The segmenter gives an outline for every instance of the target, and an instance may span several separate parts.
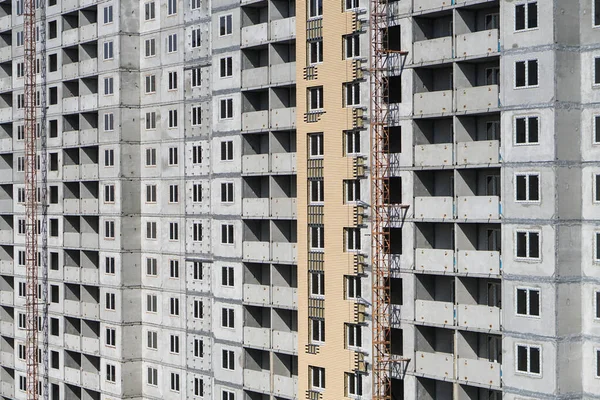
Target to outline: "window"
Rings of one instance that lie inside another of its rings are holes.
[[[324,297],[325,292],[324,279],[324,272],[320,271],[309,272],[310,280],[310,293],[311,297]]]
[[[529,60],[525,61],[519,61],[515,63],[515,87],[518,88],[533,87],[538,85],[538,60]]]
[[[319,344],[325,343],[325,322],[323,319],[311,318],[310,321],[311,338],[311,342]]]
[[[232,267],[222,267],[222,286],[231,287],[235,286],[234,285],[234,268]]]
[[[232,57],[225,57],[220,59],[220,76],[221,78],[230,77],[233,75],[233,66]]]
[[[200,47],[201,43],[201,32],[200,28],[196,28],[191,31],[191,46],[192,48],[196,48]]]
[[[194,145],[192,148],[192,163],[195,164],[201,164],[202,162],[202,146],[200,145]]]
[[[111,5],[103,8],[103,20],[104,24],[108,24],[113,22],[113,6]]]
[[[312,41],[308,42],[308,46],[309,64],[315,64],[323,62],[323,40],[318,40],[316,41]]]
[[[517,356],[516,359],[516,370],[523,373],[539,375],[541,372],[541,348],[537,346],[521,344],[517,344],[516,347]]]
[[[26,358],[26,349],[25,345],[19,344],[18,347],[18,359],[23,360],[27,359]]]
[[[170,268],[169,271],[170,271],[169,276],[170,278],[174,278],[178,279],[179,277],[179,261],[177,260],[170,260],[169,263]]]
[[[219,18],[219,34],[220,36],[224,36],[232,34],[232,15],[224,15]]]
[[[353,83],[345,83],[345,98],[346,106],[355,106],[360,104],[360,85],[357,81]]]
[[[344,40],[345,48],[345,56],[347,59],[351,58],[360,57],[360,36],[356,34],[354,35],[349,35],[345,36]]]
[[[224,244],[234,244],[234,225],[230,224],[222,224],[221,227],[221,243]]]
[[[311,229],[310,230],[311,250],[323,250],[324,248],[324,227],[320,226],[313,226],[309,228]]]
[[[517,258],[528,259],[540,259],[540,232],[534,231],[516,231],[516,254]]]
[[[158,347],[158,335],[157,331],[148,331],[147,334],[147,347],[150,349],[156,350]]]
[[[171,128],[176,128],[178,125],[178,113],[177,109],[172,109],[174,110],[169,110],[168,115],[168,127]]]
[[[191,0],[191,10],[195,10],[200,8],[201,6],[201,0]]]
[[[179,201],[179,185],[175,185],[169,185],[169,202],[172,203],[178,203]]]
[[[26,327],[26,314],[22,313],[19,313],[18,316],[18,328],[21,329],[25,329]]]
[[[194,126],[200,126],[202,122],[202,110],[201,106],[192,106],[191,109],[191,125]]]
[[[27,387],[27,380],[25,376],[19,376],[19,390],[25,392]]]
[[[595,57],[594,60],[594,85],[600,85],[600,57]]]
[[[25,188],[23,187],[21,187],[17,189],[17,201],[20,205],[21,204],[25,203]]]
[[[146,239],[155,240],[157,237],[157,223],[153,221],[146,223]]]
[[[115,257],[105,257],[105,274],[110,275],[114,275],[115,273]]]
[[[600,1],[598,0],[594,0],[593,5],[593,23],[594,27],[596,27],[600,26]]]
[[[227,390],[222,390],[222,400],[235,400],[235,393],[231,391]]]
[[[19,282],[18,285],[18,296],[21,297],[25,297],[26,295],[26,282]]]
[[[200,300],[194,300],[194,304],[193,313],[195,319],[202,319],[203,317],[203,302]]]
[[[113,184],[108,184],[104,186],[104,202],[107,203],[114,203],[115,201],[115,185]]]
[[[179,392],[180,390],[180,375],[177,373],[173,373],[173,371],[170,375],[170,387],[171,391]]]
[[[223,349],[222,352],[222,368],[224,369],[231,370],[235,370],[235,355],[233,351]]]
[[[361,249],[361,235],[360,228],[346,228],[346,250],[351,251],[356,251]]]
[[[21,219],[21,218],[17,220],[18,226],[18,228],[17,233],[20,235],[24,235],[26,231],[26,226],[25,219]]]
[[[18,158],[17,156],[17,171],[20,172],[24,172],[25,166],[25,160],[23,156],[19,156]]]
[[[322,158],[324,154],[323,133],[315,133],[313,134],[309,134],[308,138],[309,140],[309,150],[310,158]]]
[[[106,364],[106,380],[109,382],[115,383],[116,381],[116,366],[111,364]]]
[[[229,98],[227,99],[221,99],[220,102],[220,119],[229,119],[233,118],[233,99]]]
[[[517,202],[540,202],[540,178],[538,173],[527,173],[525,174],[515,174],[515,182],[516,186],[515,193]]]
[[[361,278],[358,276],[352,276],[350,275],[345,277],[345,291],[346,299],[358,299],[362,297],[362,293]]]
[[[104,116],[104,131],[113,131],[114,129],[114,114],[112,113],[105,113]]]
[[[310,88],[308,89],[309,107],[309,111],[313,111],[320,110],[323,108],[323,87],[313,87],[315,88]]]
[[[231,203],[234,201],[234,197],[233,184],[232,182],[223,182],[225,183],[221,183],[221,202],[226,203]]]
[[[178,335],[170,335],[170,352],[175,354],[179,354],[179,345],[180,339]]]
[[[176,90],[178,87],[178,76],[177,71],[172,71],[168,73],[168,89],[171,90]]]
[[[346,155],[356,154],[360,153],[360,131],[346,131],[345,134],[345,145]]]
[[[360,325],[352,324],[346,324],[346,341],[348,347],[362,347],[362,328]]]
[[[179,298],[175,298],[171,297],[169,303],[169,311],[171,316],[179,316]]]
[[[114,150],[112,149],[107,149],[106,151],[105,149],[104,166],[106,167],[110,167],[114,166]]]
[[[156,41],[155,37],[150,39],[146,39],[145,42],[145,57],[152,57],[156,55]]]
[[[362,375],[358,373],[346,373],[347,393],[348,396],[362,396],[363,393],[362,388]]]
[[[194,339],[194,343],[193,347],[194,357],[201,358],[204,356],[204,349],[203,340],[201,339]]]
[[[146,157],[145,162],[146,166],[156,166],[156,149],[154,148],[147,148],[146,151]]]
[[[310,204],[318,204],[324,202],[324,181],[321,179],[317,180],[309,180],[310,200]]]
[[[203,266],[202,262],[195,261],[192,265],[193,271],[193,279],[196,280],[202,280],[203,276]]]
[[[156,76],[154,75],[149,75],[145,77],[145,92],[146,94],[155,93],[156,91]]]
[[[200,378],[194,377],[193,390],[194,396],[203,397],[204,393],[204,389],[203,385],[204,383],[202,378]]]
[[[116,301],[115,294],[113,293],[106,293],[105,296],[105,309],[108,310],[115,310],[116,308]]]
[[[148,112],[146,113],[145,124],[146,130],[151,130],[156,129],[156,112]]]
[[[533,316],[540,317],[540,289],[524,288],[516,288],[516,314],[523,316]]]
[[[116,346],[116,329],[112,328],[106,328],[105,331],[105,343],[107,346],[114,347]]]
[[[538,12],[537,1],[528,1],[523,4],[519,4],[515,5],[515,31],[519,31],[529,29],[533,29],[538,27]]]
[[[178,148],[176,147],[170,147],[168,151],[168,162],[169,166],[174,166],[178,165]]]
[[[528,116],[524,117],[515,117],[515,144],[537,144],[539,139],[539,117],[535,116]]]
[[[192,186],[192,199],[193,203],[200,203],[202,200],[202,185],[198,183],[194,183]]]
[[[309,18],[322,16],[323,12],[323,0],[309,0],[308,8],[309,12]]]
[[[157,185],[153,184],[149,185],[146,185],[146,203],[156,203],[157,195]]]
[[[234,328],[234,309],[230,308],[222,308],[222,312],[221,325],[223,327],[230,328]]]
[[[222,141],[221,144],[221,161],[232,161],[233,159],[233,141]]]
[[[193,233],[192,238],[194,242],[201,242],[202,240],[202,224],[198,222],[194,222],[193,225]]]
[[[345,9],[347,10],[351,10],[359,7],[359,0],[345,0]]]
[[[169,225],[169,240],[174,241],[178,241],[179,239],[179,234],[178,223],[176,222],[170,222]]]
[[[168,0],[167,5],[167,15],[175,15],[177,12],[177,1],[179,0]]]
[[[361,189],[360,180],[356,179],[356,180],[344,180],[345,188],[345,199],[347,203],[355,202],[360,200],[360,195]]]
[[[104,78],[103,83],[104,81],[104,95],[113,95],[114,93],[114,78],[112,77],[106,77],[108,78]]]
[[[113,59],[114,55],[114,45],[112,41],[108,41],[103,43],[103,59],[105,60],[109,60]]]
[[[199,87],[201,84],[201,69],[199,68],[194,68],[190,71],[191,75],[191,86],[194,87]]]
[[[595,233],[595,254],[594,259],[596,263],[600,262],[600,232],[596,232],[598,233]]]
[[[311,386],[312,390],[316,390],[319,391],[325,389],[325,369],[320,367],[310,366],[311,373],[310,374],[311,382]]]
[[[167,51],[168,53],[172,53],[177,52],[177,34],[169,34],[167,38]]]
[[[148,385],[154,386],[158,386],[158,369],[152,367],[148,367],[147,370],[147,381]]]
[[[19,47],[23,46],[24,44],[24,33],[22,30],[16,32],[16,46]]]
[[[155,258],[147,258],[146,261],[146,274],[149,276],[156,276],[158,275],[157,270],[157,259]]]
[[[156,8],[154,0],[145,4],[145,21],[154,20],[155,18],[155,8]]]
[[[112,220],[108,220],[106,221],[105,222],[105,239],[114,239],[115,237],[115,222]]]

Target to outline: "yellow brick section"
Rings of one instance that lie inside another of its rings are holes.
[[[299,398],[304,398],[309,386],[309,365],[326,368],[326,386],[322,399],[327,400],[339,400],[345,396],[344,373],[354,370],[353,352],[345,349],[344,323],[354,321],[353,302],[344,300],[344,275],[354,273],[353,254],[344,251],[344,228],[353,226],[353,209],[343,203],[343,180],[353,178],[353,158],[344,157],[343,131],[353,127],[352,109],[343,107],[343,83],[353,81],[352,62],[343,59],[343,36],[353,32],[353,13],[343,11],[343,0],[323,0],[323,63],[317,65],[317,79],[304,80],[304,68],[307,64],[307,0],[298,0],[297,5],[297,145],[298,209],[298,358]],[[325,246],[324,259],[325,281],[325,344],[319,347],[319,354],[306,354],[305,345],[309,343],[308,309],[309,288],[307,258],[309,250],[307,216],[308,195],[307,174],[308,147],[307,143],[308,133],[324,132],[324,216]],[[304,123],[304,115],[307,111],[307,89],[314,86],[324,86],[324,113],[316,123]]]

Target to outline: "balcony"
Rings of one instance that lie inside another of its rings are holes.
[[[271,22],[271,38],[273,41],[294,38],[296,35],[296,19],[294,16],[289,18],[281,19]]]
[[[429,272],[440,272],[444,273],[449,272],[453,272],[454,266],[454,253],[452,250],[440,249],[415,249],[415,270]]]
[[[1,386],[0,386],[2,393],[2,395],[8,398],[13,398],[14,394],[14,387],[13,383],[7,382],[1,382]]]
[[[457,322],[458,326],[468,328],[474,328],[486,330],[500,330],[500,308],[483,305],[474,304],[474,305],[459,304],[457,307]]]
[[[97,39],[97,25],[96,23],[92,23],[81,27],[79,28],[79,32],[80,40],[83,42],[89,41]]]
[[[496,251],[480,251],[472,250],[470,251],[458,251],[457,256],[457,272],[468,274],[481,274],[500,275],[500,253]]]
[[[298,377],[287,377],[275,374],[274,375],[274,393],[281,396],[291,398],[297,398],[298,390]]]
[[[481,385],[488,386],[494,386],[499,387],[501,384],[501,364],[483,359],[479,359],[457,358],[457,379],[463,381],[470,382]]]
[[[94,93],[92,94],[91,94],[80,96],[80,107],[81,111],[93,110],[98,108],[98,94]]]
[[[66,349],[79,352],[81,351],[81,337],[80,335],[76,335],[64,333],[64,345]]]
[[[245,174],[266,174],[269,170],[269,154],[259,154],[257,155],[246,155],[242,157],[242,172]]]
[[[7,260],[0,260],[0,273],[5,274],[12,274],[14,273],[13,268],[13,261]]]
[[[98,319],[99,317],[99,306],[97,303],[83,302],[81,304],[81,311],[82,317],[89,319]]]
[[[14,368],[14,357],[13,353],[9,352],[2,351],[1,353],[0,351],[0,365],[4,366],[5,367]]]
[[[288,287],[284,287],[274,286],[272,289],[272,302],[274,306],[285,308],[297,308],[297,288]]]
[[[297,247],[296,243],[288,243],[274,242],[272,245],[272,260],[275,262],[292,263],[296,262],[297,258]]]
[[[491,109],[495,109],[499,107],[499,85],[490,85],[488,86],[481,86],[469,88],[465,88],[457,89],[457,112],[482,111]]]
[[[296,107],[289,107],[287,108],[279,108],[271,110],[270,121],[270,127],[273,129],[294,129],[296,125]]]
[[[457,143],[457,158],[456,163],[459,165],[469,165],[492,164],[498,164],[500,160],[499,140],[492,140],[490,141],[478,141]]]
[[[462,219],[487,220],[498,220],[500,215],[499,196],[459,196],[457,199],[457,218]]]
[[[79,165],[67,165],[63,166],[63,179],[67,181],[78,181],[80,178],[80,169]]]
[[[97,233],[82,233],[81,236],[81,247],[89,248],[94,249],[98,247],[99,239],[99,237]]]
[[[81,178],[84,180],[94,180],[98,179],[99,169],[98,164],[85,164],[81,165]]]
[[[453,198],[451,197],[433,196],[435,197],[415,197],[415,206],[414,217],[420,219],[453,219]]]
[[[5,244],[12,244],[13,242],[13,230],[11,229],[0,229],[0,243]]]
[[[63,235],[63,245],[66,247],[78,248],[81,244],[80,238],[80,234],[76,232],[65,232]]]
[[[89,129],[84,129],[80,130],[80,138],[81,144],[96,144],[98,141],[98,129],[96,128],[91,128]]]
[[[264,285],[244,284],[243,289],[243,301],[250,304],[269,305],[271,301],[270,296],[270,287]]]
[[[66,382],[77,385],[78,387],[81,383],[81,373],[80,369],[71,368],[67,367],[64,367],[64,378]]]
[[[83,371],[81,376],[82,380],[82,386],[83,386],[87,389],[98,391],[100,386],[99,385],[99,378],[100,374],[91,372]]]
[[[452,165],[453,161],[453,147],[452,143],[445,143],[441,144],[417,145],[414,148],[414,164],[418,167],[435,167]]]
[[[271,201],[271,216],[278,218],[291,219],[295,219],[297,215],[297,202],[296,198],[273,198]]]
[[[415,355],[415,369],[416,373],[432,376],[444,380],[454,379],[454,357],[452,354],[444,353],[434,353],[417,351]]]
[[[249,369],[244,369],[244,387],[257,391],[262,392],[270,392],[270,372],[261,370],[258,371]]]
[[[7,15],[0,18],[0,31],[2,31],[10,29],[12,26],[12,17],[11,15]]]
[[[270,84],[278,84],[294,82],[296,78],[296,62],[291,62],[288,63],[273,64],[270,69]]]
[[[79,131],[75,130],[71,130],[69,131],[64,131],[62,137],[64,147],[65,146],[77,146],[79,143]],[[64,99],[63,102],[64,104]]]
[[[13,150],[13,142],[12,138],[3,138],[5,139],[0,139],[0,151],[3,152],[9,152]]]
[[[269,125],[269,111],[264,110],[262,111],[258,111],[242,113],[242,124],[243,130],[250,131],[257,131],[264,130],[268,129]]]
[[[270,256],[270,242],[252,241],[244,241],[243,244],[243,258],[247,260],[264,261],[269,260]]]
[[[62,70],[62,75],[63,79],[69,79],[74,78],[78,76],[79,70],[79,63],[75,62],[63,65]]]
[[[241,42],[242,46],[253,46],[257,45],[262,44],[268,41],[268,23],[260,23],[262,24],[253,25],[242,28],[241,33]]]
[[[415,115],[446,114],[452,112],[453,108],[453,90],[444,90],[446,91],[423,92],[414,94],[413,101],[414,113]]]
[[[246,326],[244,329],[244,345],[252,347],[262,348],[266,349],[271,347],[270,332],[270,328],[262,328],[250,327]]]
[[[12,306],[13,304],[13,292],[11,291],[0,291],[0,304],[4,305],[5,306]]]
[[[297,344],[297,332],[286,332],[274,330],[273,333],[273,350],[278,351],[282,351],[288,353],[296,353],[297,351],[296,342]]]
[[[454,325],[454,307],[452,303],[448,302],[425,300],[415,300],[415,320],[418,322],[442,325]]]
[[[79,63],[80,65],[80,75],[84,75],[95,74],[97,73],[97,67],[98,63],[96,58],[93,59],[83,60]]]
[[[63,46],[67,46],[75,44],[79,41],[79,29],[77,28],[73,28],[75,29],[70,29],[62,32],[62,44]]]
[[[444,7],[448,7],[453,4],[452,0],[415,0],[414,5],[414,12],[427,11],[425,10],[439,9]]]
[[[242,213],[243,217],[256,218],[269,216],[269,198],[244,198],[243,201]]]
[[[453,58],[452,37],[448,36],[434,39],[415,42],[413,46],[413,63],[418,64],[444,60],[450,60]]]
[[[70,113],[75,113],[79,111],[79,98],[77,97],[67,97],[69,98],[65,98],[64,97],[62,106],[63,108],[63,112]]]
[[[12,78],[10,77],[0,78],[0,91],[8,91],[12,89]]]
[[[246,69],[242,71],[242,88],[253,88],[267,86],[269,83],[269,67],[260,67],[258,68]]]
[[[76,266],[64,266],[63,271],[64,276],[64,280],[74,282],[79,282],[80,280],[80,274],[81,268]]]
[[[12,46],[6,46],[1,48],[0,49],[0,61],[7,61],[11,59],[12,57]]]
[[[494,29],[483,31],[458,35],[456,37],[456,57],[462,57],[485,56],[493,53],[497,53],[500,51],[499,38],[499,33],[498,29]]]
[[[95,268],[81,268],[81,282],[85,284],[90,284],[94,285],[98,284],[98,270]]]
[[[14,335],[14,325],[12,322],[0,321],[0,334],[4,336],[8,336],[11,337]]]
[[[80,316],[81,313],[80,308],[80,304],[79,300],[66,300],[66,298],[63,302],[63,307],[65,314],[73,316]]]
[[[98,355],[100,346],[99,343],[99,339],[95,338],[92,338],[83,336],[81,339],[82,352],[89,354],[91,354]]]
[[[293,174],[296,172],[296,153],[275,153],[271,155],[271,168],[272,172],[276,173]]]

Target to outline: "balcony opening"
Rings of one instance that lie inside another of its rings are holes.
[[[63,84],[63,99],[72,98],[78,98],[79,96],[79,81],[77,80],[72,80],[70,81],[65,81]]]
[[[0,140],[7,139],[12,143],[13,133],[13,124],[11,123],[3,123],[5,124],[0,124]]]
[[[272,133],[271,150],[272,153],[296,153],[296,131],[280,131]]]
[[[82,147],[81,150],[81,164],[83,165],[88,164],[97,165],[98,163],[98,146],[89,146],[87,147]]]
[[[267,90],[256,90],[252,91],[247,91],[242,94],[242,113],[265,111],[269,110],[269,96]]]
[[[484,196],[500,198],[501,190],[500,168],[481,168],[479,169],[461,169],[456,176],[456,196],[461,197]]]
[[[417,326],[415,334],[415,349],[417,353],[421,352],[428,353],[443,353],[453,355],[454,353],[454,331],[449,329],[438,328],[423,326]]]
[[[242,190],[243,192],[244,204],[246,199],[268,199],[270,194],[269,187],[269,178],[261,176],[253,176],[249,177],[243,177],[243,186]]]
[[[461,330],[457,336],[457,353],[458,357],[466,359],[487,361],[493,363],[502,363],[502,339],[501,335],[498,335]]]
[[[97,251],[91,251],[85,250],[80,254],[82,254],[81,261],[81,267],[88,270],[88,271],[97,272],[99,268],[99,255]]]
[[[97,15],[98,15],[96,6],[92,6],[80,10],[80,26],[84,26],[94,24],[98,23],[97,22]]]
[[[64,385],[65,390],[64,399],[67,400],[72,400],[81,399],[81,387],[68,384]]]
[[[498,60],[479,59],[471,62],[458,62],[455,71],[454,81],[456,89],[467,89],[484,86],[490,86],[499,87],[500,81],[500,65]]]
[[[295,2],[287,0],[271,0],[271,16],[272,20],[276,20],[294,17],[296,16],[296,9]]]
[[[63,151],[63,162],[64,166],[76,166],[80,165],[79,150],[79,148],[68,148]]]
[[[12,63],[10,62],[3,62],[5,63],[0,63],[0,79],[8,78],[11,79],[12,77]]]
[[[64,253],[64,266],[70,268],[74,268],[79,269],[80,265],[80,254],[79,250],[65,250]]]
[[[398,356],[404,356],[404,349],[403,330],[401,329],[392,328],[391,330],[390,351],[389,349],[390,354]]]
[[[81,96],[98,94],[98,79],[96,78],[84,78],[82,79],[81,80],[82,84],[80,90],[80,94]]]
[[[1,109],[10,108],[13,106],[13,98],[11,93],[7,94],[8,93],[4,93],[0,95],[0,107]]]
[[[246,134],[242,136],[242,150],[244,155],[260,155],[262,154],[267,155],[269,152],[269,138],[268,134]]]
[[[416,121],[413,133],[414,137],[414,144],[420,146],[426,146],[440,144],[452,144],[453,140],[453,118],[440,118],[438,119],[422,119]],[[416,153],[414,157],[421,157],[426,155]],[[417,150],[425,151],[429,148],[418,149]],[[431,150],[439,150],[439,146]],[[451,145],[448,149],[452,150]],[[451,162],[451,157],[449,161]]]
[[[460,148],[461,143],[477,141],[500,141],[501,134],[500,115],[499,113],[494,113],[481,116],[459,116],[457,119],[458,123],[456,129],[456,141]]]
[[[4,49],[9,48],[12,46],[12,30],[8,30],[10,31],[0,33],[0,50]]]
[[[414,174],[414,195],[417,197],[432,197],[437,196],[446,197],[450,197],[454,196],[454,175],[452,171],[436,170],[438,171],[431,170],[427,171],[419,171]]]
[[[278,87],[272,89],[273,96],[271,98],[271,109],[287,108],[296,107],[296,90],[295,86],[293,87]]]
[[[101,399],[101,395],[99,392],[84,388],[84,390],[82,400],[99,400]]]
[[[460,399],[469,400],[498,400],[502,398],[502,393],[501,391],[473,386],[463,385],[459,385],[458,389],[459,397]]]
[[[282,309],[278,308],[274,310],[272,322],[272,329],[275,331],[290,333],[293,332],[297,332],[298,327],[297,324],[297,311]]]
[[[98,128],[98,113],[96,112],[88,112],[86,113],[81,113],[80,116],[80,126],[81,130],[96,129]]]
[[[81,218],[82,222],[82,229],[81,231],[83,235],[89,235],[97,239],[99,232],[99,218],[91,216],[85,216]],[[97,194],[96,197],[97,200]]]
[[[398,103],[402,103],[402,80],[401,76],[390,76],[388,78],[386,87],[384,89],[384,97],[386,102],[391,104]]]
[[[4,2],[0,4],[0,18],[6,17],[10,17],[12,14],[12,2]]]
[[[257,25],[268,22],[268,8],[266,4],[257,3],[259,4],[246,5],[241,7],[241,24],[242,28]]]
[[[461,278],[457,280],[456,291],[456,300],[457,304],[468,305],[479,305],[497,308],[501,308],[501,287],[500,280],[488,278]]]
[[[270,272],[268,264],[256,263],[244,263],[244,274],[243,279],[244,285],[251,285],[270,286]]]
[[[389,177],[388,180],[388,184],[385,195],[385,203],[394,205],[397,204],[402,204],[402,177]]]
[[[415,93],[429,92],[448,91],[452,90],[454,87],[453,71],[451,67],[441,66],[442,67],[416,68],[415,73],[414,87]]]
[[[292,378],[297,377],[298,373],[298,358],[292,355],[274,352],[273,363],[273,372],[275,375],[282,376],[288,378]]]
[[[82,291],[82,302],[87,303],[93,305],[99,305],[100,296],[100,292],[99,287],[96,286],[82,285],[83,290]]]
[[[80,61],[94,60],[97,59],[97,41],[93,41],[91,42],[84,43],[80,45],[80,56],[79,54]],[[93,71],[88,71],[91,72],[95,72]]]
[[[58,120],[54,119],[53,119],[49,121],[49,123],[48,134],[49,138],[57,138],[58,136]]]
[[[0,263],[4,262],[10,265],[12,265],[14,261],[13,251],[13,247],[11,246],[0,246]]]
[[[455,25],[455,34],[460,35],[491,30],[498,30],[500,26],[500,18],[498,2],[491,2],[492,7],[464,7],[457,10]]]
[[[277,65],[287,63],[296,63],[296,47],[295,43],[286,43],[274,43],[272,48],[271,55],[271,65]],[[295,71],[294,66],[290,64],[288,67]],[[291,81],[294,79],[290,79],[287,81]]]
[[[79,115],[77,114],[68,114],[63,116],[63,133],[65,132],[78,131],[79,129]]]
[[[259,220],[244,220],[244,242],[265,242],[268,244],[270,241],[270,234],[269,221]]]
[[[63,58],[62,56],[63,64],[61,65],[65,66],[74,63],[78,63],[79,61],[79,53],[78,46],[69,46],[71,47],[67,47],[63,48]],[[74,71],[75,73],[78,71]]]
[[[99,340],[100,336],[100,323],[97,321],[82,319],[82,336],[90,339]]]
[[[66,13],[62,15],[63,32],[73,29],[75,29],[79,27],[79,22],[78,13],[77,11],[69,13]]]
[[[452,382],[447,382],[439,380],[425,378],[420,377],[417,378],[416,399],[421,399],[452,400],[453,396],[453,386]]]
[[[296,190],[296,175],[277,175],[273,176],[271,184],[271,197],[274,199],[294,199],[297,197]]]
[[[282,288],[287,289],[293,289],[297,288],[297,267],[294,265],[282,265],[274,264],[272,272],[273,277],[272,283],[274,287]]]
[[[64,283],[64,300],[73,302],[77,303],[81,301],[80,286],[77,284]],[[65,333],[70,334],[76,335],[80,335],[80,320],[78,319],[65,317]]]
[[[56,53],[54,53],[48,55],[48,72],[56,72],[58,69],[58,58]]]
[[[442,302],[454,304],[455,293],[454,292],[454,277],[437,275],[428,275],[420,274],[416,276],[416,285],[415,289],[416,299],[431,302]]]
[[[479,251],[484,252],[501,252],[501,226],[498,224],[459,224],[457,232],[457,251],[466,251],[475,252]]]
[[[271,329],[271,321],[270,310],[269,308],[253,306],[244,306],[244,322],[245,320],[244,328]],[[251,336],[251,333],[247,334]]]
[[[383,41],[385,50],[398,51],[402,51],[401,36],[401,25],[393,25],[395,26],[390,26],[386,29],[384,29],[383,36]]]
[[[50,269],[54,271],[58,271],[60,269],[59,258],[59,253],[55,252],[50,252],[50,258],[49,256],[50,262]]]

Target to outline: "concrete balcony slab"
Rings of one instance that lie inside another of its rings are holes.
[[[86,214],[97,214],[98,212],[99,207],[99,203],[98,199],[88,198],[86,198],[81,200],[81,213]]]
[[[273,350],[278,351],[276,350],[283,351],[289,353],[297,353],[297,347],[296,345],[297,341],[297,332],[288,332],[273,330]]]
[[[417,115],[442,114],[447,114],[453,111],[453,90],[445,90],[447,91],[423,92],[414,94],[413,99],[414,114]]]
[[[80,131],[80,140],[81,144],[85,145],[92,144],[97,144],[98,142],[98,129],[96,128],[91,128],[89,129],[84,129]]]
[[[67,64],[63,65],[62,70],[62,75],[63,79],[70,79],[75,77],[78,76],[79,72],[79,63],[77,62]]]
[[[297,198],[272,198],[271,201],[271,216],[279,218],[291,219],[295,219],[297,215]]]
[[[74,113],[79,111],[79,98],[77,97],[67,97],[69,98],[65,98],[64,97],[62,106],[63,108],[63,112],[70,113]]]
[[[457,380],[474,383],[479,385],[500,387],[501,383],[501,364],[483,359],[479,359],[457,358]]]
[[[415,300],[415,320],[418,322],[442,325],[454,325],[454,304],[447,302],[428,300]]]
[[[427,63],[435,61],[452,60],[453,56],[453,45],[451,36],[444,37],[428,40],[418,41],[413,44],[413,63],[418,64],[423,63]]]
[[[242,172],[246,174],[264,174],[269,172],[269,154],[258,154],[256,155],[246,155],[242,157]]]
[[[267,86],[269,83],[269,66],[262,67],[242,70],[242,88],[253,88]]]
[[[80,27],[79,30],[79,36],[81,41],[84,42],[93,40],[97,39],[98,35],[97,34],[97,23],[93,23]]]
[[[70,29],[62,32],[62,44],[63,46],[67,46],[75,44],[79,42],[79,29],[77,28],[73,28],[75,29]]]
[[[275,153],[271,155],[271,171],[275,173],[279,173],[292,174],[296,172],[296,153]]]
[[[67,131],[63,132],[62,136],[63,146],[75,146],[79,145],[79,131],[75,130],[71,131]]]
[[[81,244],[81,237],[79,233],[73,232],[67,232],[63,233],[63,245],[66,247],[75,248],[79,248]]]
[[[81,111],[83,111],[94,110],[98,108],[98,94],[87,94],[89,95],[84,95],[80,97],[80,107]]]
[[[0,78],[0,91],[7,91],[12,90],[12,78],[10,77]]]
[[[277,395],[289,398],[296,398],[298,391],[298,377],[285,377],[280,375],[274,374],[274,390],[273,392]]]
[[[7,15],[5,16],[0,18],[0,31],[2,31],[10,29],[12,26],[12,15]]]
[[[63,337],[64,337],[64,345],[68,350],[80,352],[81,350],[81,337],[82,336],[65,333]]]
[[[470,328],[474,328],[486,330],[492,330],[499,331],[501,326],[500,319],[501,318],[500,313],[501,309],[497,307],[491,307],[484,305],[473,305],[459,304],[457,307],[457,325],[461,327]]]
[[[254,347],[268,349],[271,347],[270,332],[270,328],[264,328],[250,327],[246,326],[244,329],[244,345]]]
[[[63,269],[64,279],[65,281],[76,282],[80,282],[80,272],[81,268],[76,266],[64,266]]]
[[[270,213],[269,212],[269,198],[244,198],[242,204],[242,217],[255,218],[268,217]]]
[[[434,353],[417,351],[415,355],[415,370],[416,372],[442,379],[443,380],[454,379],[454,357],[452,354],[444,353]]]
[[[274,242],[272,245],[272,258],[274,262],[294,263],[297,259],[297,247],[296,243],[288,243]]]
[[[495,109],[499,107],[499,85],[490,85],[488,86],[481,86],[469,88],[465,88],[457,89],[457,112],[485,111],[491,109]]]
[[[498,220],[500,215],[499,196],[459,196],[457,199],[457,218],[462,219],[489,220]]]
[[[291,17],[289,18],[282,19],[276,20],[271,22],[271,40],[275,41],[296,38],[296,17]]]
[[[425,167],[438,166],[450,166],[453,162],[453,147],[452,143],[444,143],[442,144],[418,145],[414,146],[414,160],[415,166]]]
[[[0,152],[9,152],[13,150],[13,142],[12,138],[3,138],[5,139],[0,139]]]
[[[80,180],[80,169],[79,165],[67,165],[63,166],[63,179],[69,181],[76,181]]]
[[[273,286],[272,291],[272,301],[273,305],[285,308],[297,308],[297,288],[287,287]]]
[[[243,301],[247,303],[253,304],[270,305],[271,300],[270,293],[270,286],[265,285],[249,284],[244,284],[243,289]]]
[[[270,83],[275,84],[290,83],[295,81],[296,77],[296,62],[289,62],[291,63],[272,64],[270,70]]]
[[[414,217],[420,219],[452,219],[454,214],[453,209],[453,197],[448,197],[437,196],[433,197],[415,197],[415,206]]]
[[[482,31],[466,34],[456,35],[456,57],[463,57],[484,56],[500,52],[499,37],[499,30],[496,29]]]
[[[259,45],[265,43],[269,40],[268,31],[268,23],[264,23],[243,27],[241,30],[241,42],[242,46],[252,46]]]
[[[82,164],[80,168],[81,175],[81,179],[86,180],[94,180],[98,179],[99,169],[98,164]]]
[[[471,250],[465,251],[460,249],[457,253],[457,272],[469,274],[481,274],[500,275],[500,253],[496,251],[481,251]]]
[[[478,165],[497,164],[500,160],[500,145],[498,140],[493,140],[489,141],[483,141],[463,142],[457,143],[457,158],[456,163],[459,165]]]
[[[79,71],[80,75],[85,75],[96,74],[97,72],[97,59],[95,58],[93,59],[83,60],[79,62],[80,67]]]
[[[430,272],[440,272],[444,273],[453,272],[454,266],[454,250],[438,249],[415,249],[415,270]]]
[[[12,57],[12,46],[6,46],[1,48],[0,49],[0,61],[6,61],[11,59]]]
[[[270,391],[270,372],[263,370],[258,371],[249,369],[244,369],[244,387],[257,391],[266,393]]]
[[[269,260],[270,256],[270,246],[269,242],[253,241],[245,241],[243,244],[243,258],[247,260],[260,261],[264,261]]]
[[[269,125],[269,110],[264,110],[262,111],[258,111],[242,113],[242,129],[248,131],[257,131],[264,130],[268,129]]]
[[[296,125],[296,107],[290,107],[286,108],[279,108],[271,110],[270,121],[270,125],[271,129],[280,130],[295,129]]]

